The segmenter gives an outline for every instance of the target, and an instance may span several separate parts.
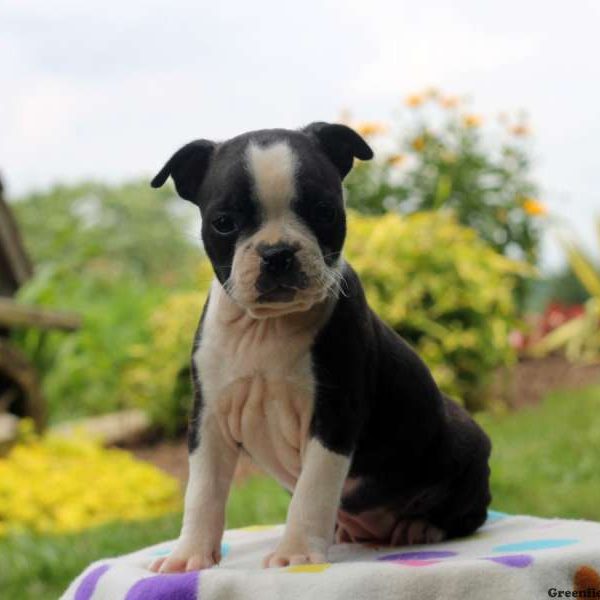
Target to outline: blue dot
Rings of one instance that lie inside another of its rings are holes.
[[[515,543],[499,545],[493,548],[493,552],[507,552],[540,550],[564,547],[577,543],[578,539],[566,539],[543,539],[529,540]]]
[[[153,550],[148,555],[155,556],[166,556],[172,552],[172,548],[168,547],[164,547]],[[230,552],[231,549],[230,544],[223,542],[221,546],[221,552],[222,558],[226,557]]]
[[[165,556],[171,553],[172,549],[169,547],[163,547],[154,550],[149,553],[152,556]]]
[[[486,523],[492,523],[507,518],[509,515],[506,513],[501,512],[492,510],[488,510]]]

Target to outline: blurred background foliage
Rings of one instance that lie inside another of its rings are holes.
[[[515,363],[516,355],[508,334],[518,326],[525,280],[534,273],[543,205],[533,197],[536,187],[530,180],[527,138],[529,127],[522,116],[484,130],[483,117],[470,113],[467,101],[432,90],[409,97],[395,127],[378,123],[353,124],[377,148],[376,160],[357,164],[346,182],[348,203],[352,210],[346,254],[361,276],[374,309],[419,351],[433,371],[442,389],[472,409],[487,407],[495,400],[486,385],[495,369]],[[82,330],[69,336],[21,333],[19,341],[43,372],[45,391],[49,399],[51,421],[131,407],[143,407],[167,434],[177,434],[184,425],[190,398],[188,367],[190,345],[212,273],[198,243],[199,219],[193,206],[176,199],[172,189],[151,190],[145,181],[116,186],[93,183],[59,187],[20,199],[13,206],[37,270],[34,280],[21,291],[21,300],[81,312],[85,321]]]
[[[178,201],[172,191],[166,188],[152,190],[147,181],[142,180],[117,186],[91,182],[72,186],[58,185],[46,192],[32,194],[13,203],[13,209],[23,230],[28,249],[39,272],[51,269],[61,278],[70,275],[110,282],[130,279],[167,288],[177,287],[190,281],[192,271],[190,267],[197,253],[191,241],[199,238],[199,231],[189,228],[190,218],[197,211],[185,203]],[[54,291],[59,301],[63,286],[54,285]]]
[[[151,314],[149,322],[149,339],[146,343],[133,345],[130,349],[130,362],[123,371],[121,392],[133,405],[143,409],[151,415],[153,422],[161,426],[169,436],[181,432],[186,423],[192,394],[189,364],[192,340],[198,324],[210,278],[199,277],[200,285],[203,291],[184,292],[173,294]],[[205,258],[201,263],[201,271],[210,271],[210,264]]]
[[[189,227],[191,209],[183,203],[177,202],[169,190],[153,191],[145,181],[112,187],[95,182],[74,186],[58,186],[45,193],[33,194],[16,202],[12,206],[36,268],[36,275],[20,293],[21,300],[49,307],[73,309],[82,315],[85,325],[74,335],[44,334],[32,330],[15,334],[19,342],[41,370],[52,421],[107,412],[130,405],[130,401],[120,391],[121,374],[131,357],[131,348],[150,341],[149,320],[151,313],[175,291],[194,287],[199,245]]]

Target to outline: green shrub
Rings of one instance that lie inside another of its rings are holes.
[[[153,310],[164,301],[174,289],[187,289],[194,283],[195,264],[200,253],[185,230],[192,213],[180,212],[169,190],[154,192],[143,182],[114,187],[91,183],[74,186],[58,186],[44,194],[33,194],[16,202],[12,206],[36,268],[35,277],[19,292],[22,301],[53,308],[74,310],[83,316],[83,328],[72,334],[53,333],[44,334],[34,330],[16,332],[15,338],[42,372],[44,392],[48,400],[51,421],[105,412],[131,406],[131,400],[120,389],[122,373],[131,358],[130,347],[150,343],[149,320]],[[192,220],[197,227],[195,212]]]
[[[37,330],[17,331],[13,337],[34,362],[42,375],[43,390],[47,399],[51,422],[109,412],[130,406],[129,400],[120,391],[121,373],[130,360],[129,347],[149,342],[148,320],[153,310],[169,296],[165,290],[148,284],[140,278],[105,278],[88,274],[83,276],[68,270],[49,267],[38,271],[36,276],[20,295],[22,301],[44,306],[75,310],[83,317],[81,330],[68,334],[58,332],[46,333]]]

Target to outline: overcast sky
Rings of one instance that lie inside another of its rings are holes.
[[[600,215],[599,155],[600,129],[600,1],[573,0],[567,4],[537,0],[392,0],[305,0],[301,2],[262,0],[228,2],[132,0],[117,2],[110,0],[0,0],[0,167],[13,196],[57,182],[93,177],[115,181],[152,174],[173,149],[195,137],[221,139],[251,128],[281,126],[296,127],[314,120],[335,120],[346,107],[359,119],[390,119],[405,94],[432,85],[455,94],[470,93],[475,99],[475,111],[487,114],[524,107],[530,114],[534,131],[535,174],[551,211],[565,216],[588,242],[592,240],[592,215]],[[547,243],[545,261],[554,264],[560,254]]]

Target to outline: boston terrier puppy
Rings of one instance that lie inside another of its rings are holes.
[[[292,493],[284,534],[276,549],[264,559],[264,567],[324,562],[331,543],[365,542],[396,545],[429,543],[471,533],[485,521],[489,501],[489,439],[465,411],[440,392],[426,366],[408,344],[369,309],[359,278],[341,254],[347,229],[342,182],[356,159],[372,159],[372,148],[348,126],[318,122],[299,130],[272,129],[249,132],[221,143],[200,139],[178,149],[152,181],[152,187],[161,187],[170,175],[180,196],[198,206],[202,216],[202,240],[215,274],[195,338],[191,366],[195,401],[189,431],[189,474],[181,536],[171,556],[155,560],[150,569],[165,573],[204,569],[219,563],[226,503],[238,456],[244,452]]]

